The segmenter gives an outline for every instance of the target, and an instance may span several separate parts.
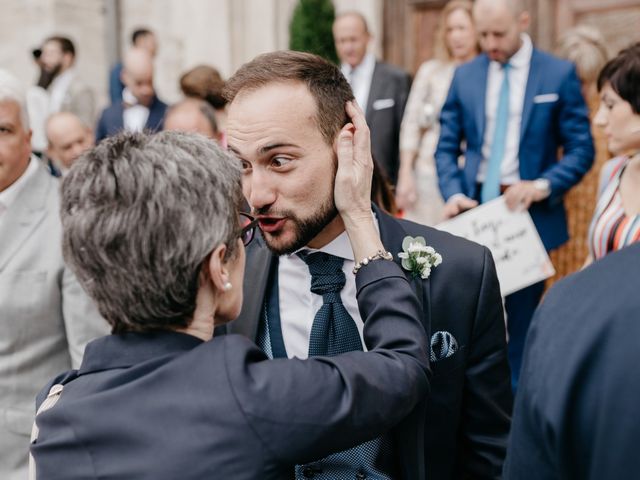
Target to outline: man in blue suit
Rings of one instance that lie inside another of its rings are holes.
[[[533,48],[531,40],[525,32],[530,19],[520,0],[477,0],[474,6],[474,18],[484,54],[456,69],[447,99],[441,113],[441,135],[435,156],[441,193],[446,201],[445,214],[449,218],[503,194],[510,209],[528,209],[547,251],[557,247],[569,239],[562,196],[583,177],[592,165],[594,153],[587,110],[573,65]],[[517,385],[525,337],[531,318],[543,292],[543,281],[506,297],[505,302],[510,340],[509,349],[513,389]],[[458,165],[463,140],[466,144],[464,168]],[[558,152],[561,147],[563,152],[560,158]]]
[[[141,48],[131,48],[125,57],[121,76],[125,87],[122,95],[123,101],[111,105],[102,112],[96,128],[96,143],[105,138],[123,130],[130,131],[158,131],[162,129],[167,105],[156,96],[153,84],[153,60],[148,51]]]
[[[640,335],[638,283],[640,279],[640,245],[635,244],[608,255],[584,270],[561,281],[550,290],[535,315],[527,342],[521,382],[515,409],[504,478],[522,480],[601,479],[637,478],[640,467],[638,444],[640,440],[640,424],[637,405],[640,394],[640,376],[633,370],[640,361],[640,351],[636,346]]]

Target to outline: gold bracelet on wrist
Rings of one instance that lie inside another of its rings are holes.
[[[353,274],[356,274],[361,267],[366,265],[372,261],[380,259],[385,260],[393,260],[393,256],[390,252],[382,250],[378,250],[376,253],[370,256],[366,257],[356,264],[353,269]]]

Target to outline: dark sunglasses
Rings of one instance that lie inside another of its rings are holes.
[[[246,213],[242,212],[239,215],[239,220],[241,228],[240,237],[245,247],[249,245],[253,239],[255,235],[255,229],[258,224],[258,219]]]

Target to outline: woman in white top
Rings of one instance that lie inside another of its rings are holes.
[[[451,0],[445,7],[442,12],[439,32],[437,36],[435,58],[424,63],[419,68],[412,86],[405,110],[400,133],[400,166],[396,191],[396,201],[399,209],[404,210],[406,218],[427,225],[433,225],[442,220],[443,200],[439,192],[434,155],[438,140],[440,128],[438,118],[452,79],[455,67],[474,58],[479,52],[476,34],[472,19],[472,2],[467,0]]]

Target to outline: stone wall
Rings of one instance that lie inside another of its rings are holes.
[[[107,103],[108,69],[130,44],[130,32],[140,26],[149,27],[158,34],[160,47],[156,63],[156,87],[160,97],[169,102],[179,100],[178,79],[181,73],[195,65],[203,63],[216,66],[226,78],[242,64],[262,52],[288,48],[288,24],[297,0],[0,0],[3,14],[0,18],[0,66],[11,70],[26,83],[33,83],[37,77],[37,69],[31,58],[31,50],[41,44],[43,39],[52,34],[68,35],[75,43],[78,52],[77,67],[84,80],[94,87],[101,107]],[[333,0],[337,11],[357,10],[363,13],[367,19],[374,37],[372,48],[377,54],[381,53],[382,0]]]

